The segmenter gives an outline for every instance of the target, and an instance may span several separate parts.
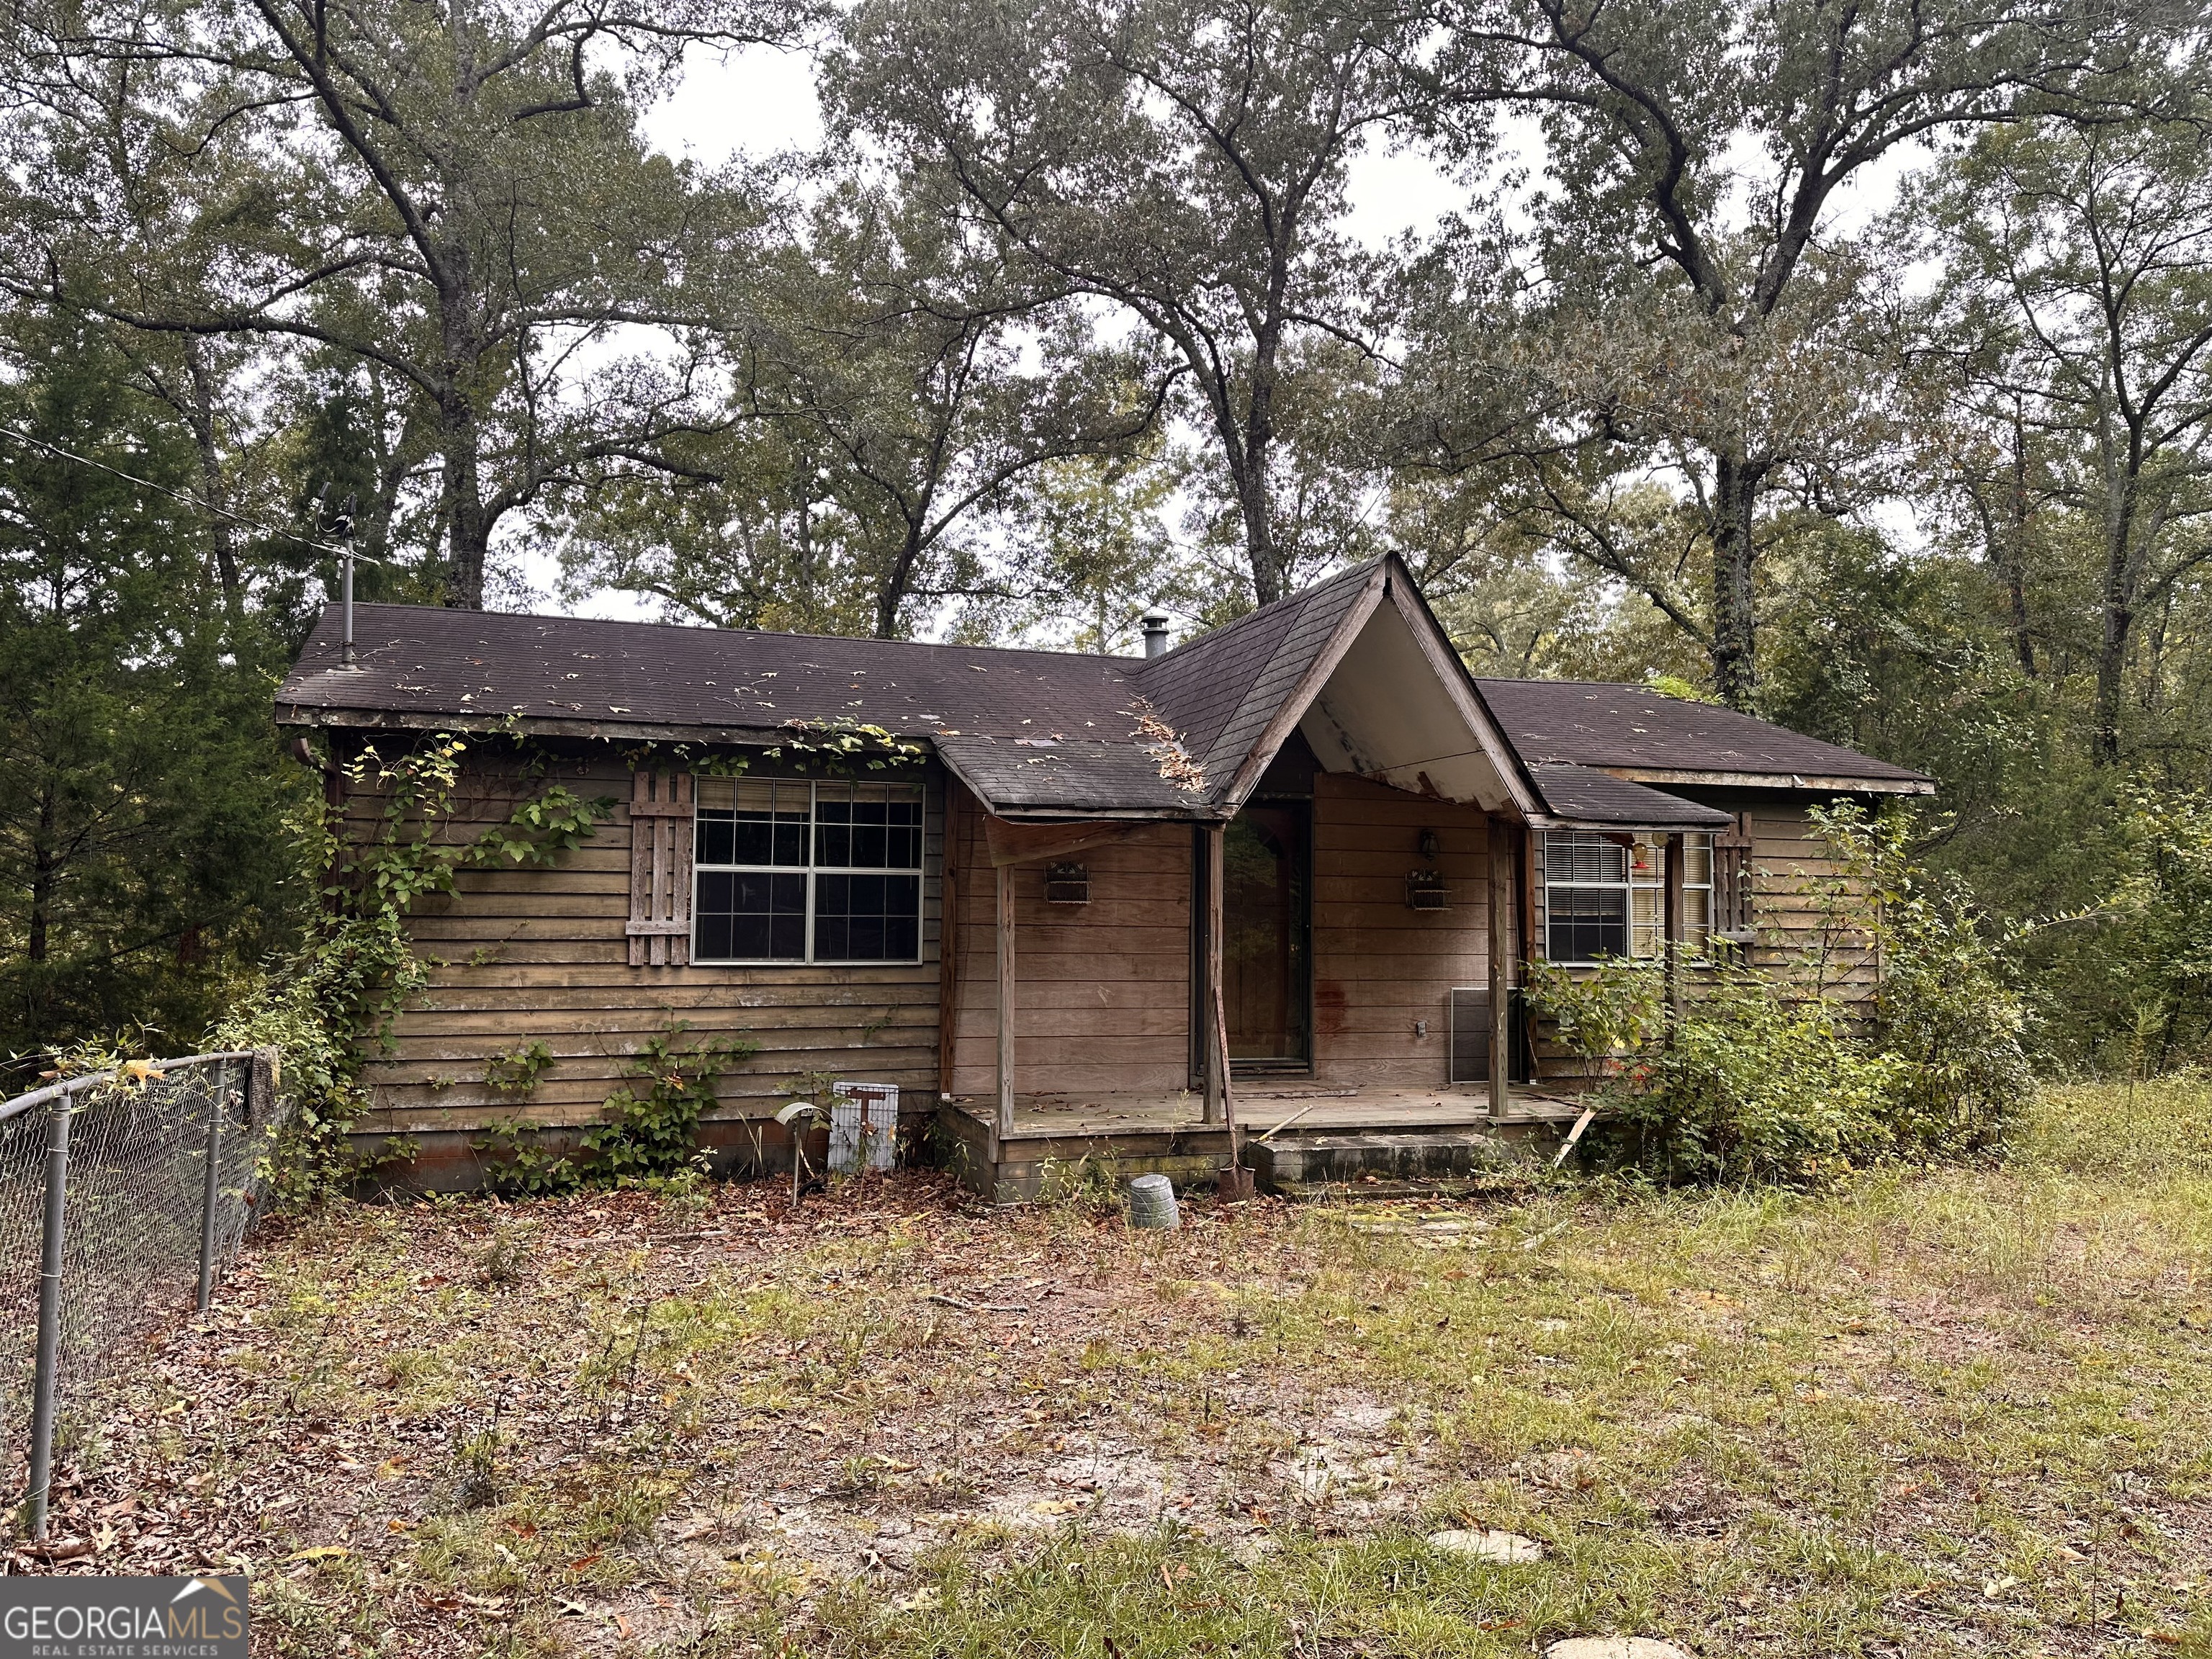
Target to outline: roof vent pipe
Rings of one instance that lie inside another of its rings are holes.
[[[1155,607],[1145,612],[1141,618],[1144,642],[1144,654],[1148,659],[1158,657],[1169,649],[1170,616],[1164,610]]]

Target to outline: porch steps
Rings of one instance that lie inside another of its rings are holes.
[[[1503,1175],[1467,1178],[1395,1180],[1372,1178],[1336,1182],[1283,1182],[1268,1189],[1273,1195],[1292,1203],[1340,1205],[1348,1203],[1422,1201],[1453,1201],[1490,1197],[1511,1188],[1510,1178]]]
[[[1291,1195],[1346,1188],[1355,1197],[1403,1196],[1432,1193],[1438,1183],[1461,1183],[1503,1173],[1517,1161],[1513,1147],[1488,1129],[1433,1129],[1408,1132],[1334,1130],[1292,1134],[1246,1145],[1246,1158],[1262,1188]]]
[[[1493,1124],[1480,1105],[1419,1091],[1405,1091],[1410,1100],[1346,1101],[1338,1109],[1395,1114],[1398,1121],[1375,1126],[1346,1121],[1298,1123],[1266,1141],[1248,1132],[1243,1157],[1263,1191],[1318,1200],[1445,1197],[1493,1185],[1548,1156],[1575,1113],[1571,1103],[1531,1097],[1508,1119]],[[1104,1103],[1094,1113],[1054,1109],[1025,1111],[1014,1134],[1000,1139],[968,1101],[942,1103],[932,1133],[938,1160],[957,1171],[970,1189],[996,1203],[1030,1202],[1063,1188],[1102,1180],[1117,1185],[1140,1173],[1164,1174],[1182,1191],[1208,1191],[1229,1156],[1230,1136],[1220,1125],[1191,1122],[1188,1099],[1164,1097],[1156,1113]]]

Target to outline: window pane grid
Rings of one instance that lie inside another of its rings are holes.
[[[694,961],[819,963],[909,962],[920,959],[923,849],[922,798],[919,787],[885,783],[747,779],[702,779],[696,795]]]
[[[1645,832],[1619,840],[1597,832],[1549,832],[1545,843],[1547,954],[1554,963],[1583,963],[1604,957],[1660,957],[1665,951],[1665,836]],[[1703,945],[1711,926],[1712,841],[1707,833],[1684,835],[1684,941],[1695,948]]]

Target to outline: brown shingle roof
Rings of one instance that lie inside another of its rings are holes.
[[[536,730],[607,736],[667,735],[725,742],[769,742],[793,724],[866,723],[928,743],[989,802],[1005,811],[1209,814],[1221,810],[1237,769],[1380,574],[1375,562],[1358,566],[1154,659],[757,632],[380,605],[357,607],[357,670],[339,667],[339,611],[329,607],[276,696],[280,717],[292,722],[422,726],[520,719]],[[1652,781],[1711,774],[1867,781],[1870,787],[1927,787],[1922,775],[1723,709],[1665,698],[1638,686],[1483,679],[1478,690],[1559,817],[1692,823],[1704,809],[1584,769],[1597,768]],[[1180,787],[1137,729],[1140,698],[1175,730],[1203,772],[1202,787]]]
[[[1376,568],[1370,562],[1152,659],[385,605],[356,607],[356,670],[341,668],[339,614],[328,609],[276,699],[294,719],[362,714],[417,725],[471,718],[719,733],[731,739],[772,735],[792,722],[862,722],[930,742],[989,802],[1016,810],[1204,811],[1218,805],[1244,757],[1364,591]],[[1139,699],[1152,706],[1203,767],[1203,789],[1177,787],[1137,733]]]
[[[1376,575],[1380,561],[1368,561],[1206,635],[1135,670],[1134,681],[1167,722],[1182,734],[1187,749],[1204,760],[1209,780],[1225,785]]]
[[[1528,768],[1547,807],[1554,817],[1585,824],[1613,824],[1644,829],[1688,830],[1724,829],[1734,822],[1733,815],[1586,766],[1551,762]]]
[[[1138,745],[962,735],[933,739],[943,760],[987,801],[1000,811],[1195,814],[1206,806],[1216,791],[1178,788],[1163,773],[1156,757]]]
[[[530,720],[769,732],[793,721],[873,723],[905,737],[929,737],[940,731],[1127,741],[1134,722],[1120,714],[1137,696],[1127,676],[1142,659],[1036,651],[1012,650],[378,605],[356,607],[357,672],[339,668],[340,624],[336,608],[327,610],[276,697],[280,708],[428,716],[519,716]]]
[[[1671,698],[1644,686],[1595,682],[1481,678],[1477,689],[1516,750],[1528,763],[1566,763],[1610,769],[1656,781],[1693,781],[1693,773],[1770,779],[1787,787],[1793,779],[1844,781],[1919,793],[1933,787],[1927,775],[1720,707]]]
[[[1230,777],[1208,771],[1204,792],[1176,787],[1138,734],[1139,670],[1170,660],[950,646],[389,605],[356,607],[356,670],[340,667],[341,626],[336,609],[327,611],[276,699],[285,719],[423,726],[515,716],[542,727],[678,733],[728,741],[770,741],[794,722],[868,724],[931,744],[988,803],[1009,811],[1207,812]]]

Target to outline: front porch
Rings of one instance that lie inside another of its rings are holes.
[[[1463,1182],[1496,1170],[1565,1133],[1582,1108],[1571,1096],[1516,1085],[1508,1091],[1504,1112],[1493,1114],[1489,1088],[1325,1087],[1309,1079],[1239,1079],[1233,1097],[1246,1158],[1261,1189],[1305,1196],[1324,1188]],[[1152,1172],[1166,1174],[1179,1186],[1208,1187],[1230,1157],[1230,1133],[1222,1121],[1208,1121],[1200,1091],[1017,1095],[1010,1131],[995,1128],[997,1102],[990,1096],[945,1097],[936,1120],[953,1165],[971,1189],[1003,1203],[1034,1199],[1047,1187],[1049,1169],[1074,1172],[1087,1162],[1121,1178]]]

